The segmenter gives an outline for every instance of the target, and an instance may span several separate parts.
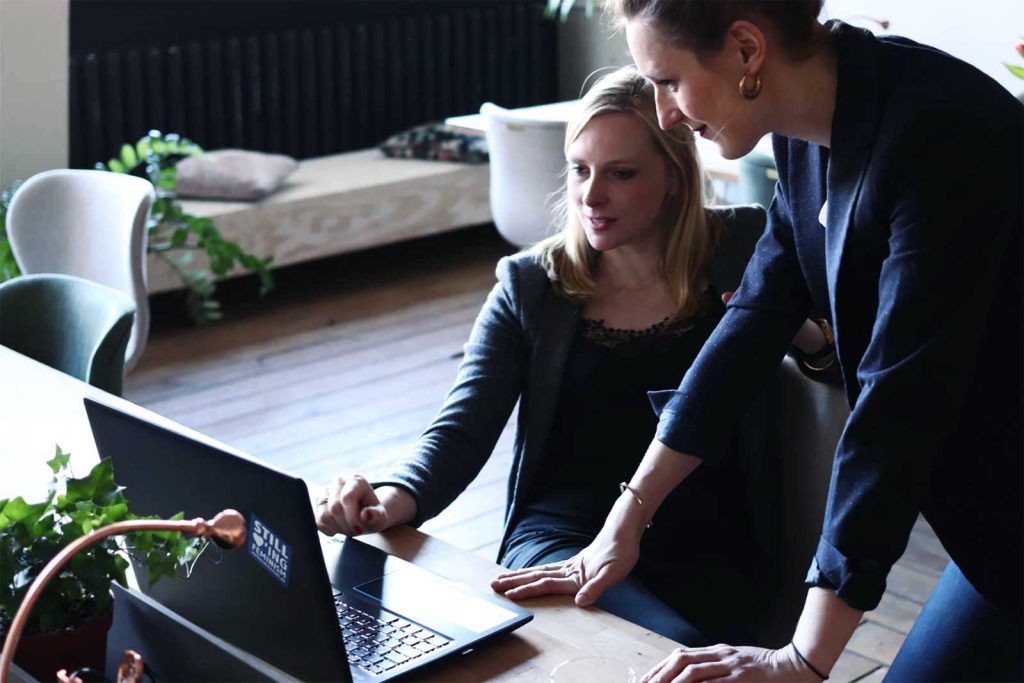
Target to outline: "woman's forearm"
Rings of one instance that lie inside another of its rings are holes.
[[[794,635],[792,640],[797,649],[817,671],[824,675],[829,674],[863,616],[863,612],[849,606],[830,589],[814,587],[810,589]]]
[[[701,459],[673,450],[655,439],[651,443],[636,471],[628,483],[642,501],[642,506],[628,490],[616,502],[608,518],[608,523],[621,535],[633,538],[639,538],[647,524],[652,520],[656,511],[667,495],[701,463]]]

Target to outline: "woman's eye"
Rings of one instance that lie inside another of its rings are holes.
[[[588,170],[585,166],[577,165],[572,165],[571,170],[572,174],[577,177],[584,177],[588,174]]]
[[[624,180],[629,179],[635,176],[636,172],[632,170],[628,169],[620,169],[613,171],[613,177],[617,179]]]
[[[658,86],[668,88],[671,92],[675,92],[677,90],[677,86],[676,81],[668,79],[661,79],[656,82]]]

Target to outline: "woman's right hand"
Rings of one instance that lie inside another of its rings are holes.
[[[407,522],[415,516],[416,500],[404,489],[392,486],[383,486],[375,490],[364,477],[358,474],[338,477],[326,487],[323,495],[317,503],[316,518],[318,529],[325,534],[332,535],[340,533],[349,536],[378,532],[393,526]]]

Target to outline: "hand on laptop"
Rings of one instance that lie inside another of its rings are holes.
[[[392,486],[383,486],[375,489],[361,475],[353,474],[346,477],[340,476],[327,486],[323,496],[318,502],[316,510],[317,525],[320,531],[328,535],[340,533],[349,536],[378,532],[398,524],[406,523],[415,516],[417,505],[415,499],[406,490]]]

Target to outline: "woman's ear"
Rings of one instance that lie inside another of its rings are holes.
[[[744,73],[756,74],[762,71],[767,52],[767,42],[765,34],[758,25],[746,20],[737,20],[730,25],[726,32],[725,46],[726,54],[729,59],[735,59]]]

